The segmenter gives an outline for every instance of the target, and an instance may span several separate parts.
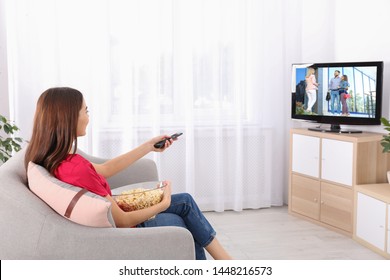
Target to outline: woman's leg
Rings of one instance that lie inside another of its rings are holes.
[[[138,225],[137,227],[149,227],[170,226],[176,226],[180,227],[187,228],[182,218],[179,216],[175,214],[171,213],[160,213],[154,218],[144,222]],[[194,241],[195,247],[195,251],[196,259],[199,260],[206,260],[206,257],[204,249],[195,239]]]
[[[346,99],[344,98],[345,94],[346,93],[341,93],[340,96],[340,98],[342,106],[342,113],[344,116],[347,112],[346,111]]]
[[[311,90],[312,98],[312,103],[311,108],[314,106],[317,100],[317,97],[316,90]]]
[[[233,258],[226,252],[226,251],[215,237],[210,244],[205,248],[214,259],[221,260],[228,260]]]
[[[216,233],[203,214],[200,210],[190,194],[186,193],[182,193],[178,194],[173,194],[171,198],[171,204],[169,208],[162,213],[174,213],[182,218],[187,228],[192,234],[195,240],[203,247],[207,250],[214,259],[232,259],[226,252],[215,237]]]
[[[310,90],[306,91],[306,93],[308,98],[308,102],[307,111],[311,112],[313,104],[313,99],[312,94]]]

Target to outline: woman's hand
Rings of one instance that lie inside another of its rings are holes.
[[[169,181],[164,181],[165,187],[164,185],[164,190],[163,197],[160,203],[163,209],[162,211],[164,211],[170,206],[171,202],[171,182]]]
[[[113,218],[117,227],[133,227],[166,210],[170,206],[171,202],[171,181],[164,181],[164,190],[162,199],[160,203],[154,205],[140,210],[127,212],[123,211],[118,205],[116,201],[109,194],[105,197],[111,202],[112,206],[111,210]]]
[[[151,151],[160,152],[162,152],[166,150],[173,142],[174,141],[178,140],[176,139],[171,139],[171,136],[167,135],[161,135],[156,137],[155,137],[151,139],[147,142],[150,146],[151,147]],[[155,148],[154,145],[158,142],[163,140],[167,140],[165,141],[165,145],[161,148]]]

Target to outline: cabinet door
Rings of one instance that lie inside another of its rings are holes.
[[[318,178],[319,176],[319,156],[320,140],[318,137],[314,137],[297,134],[293,134],[292,145],[292,171]]]
[[[351,188],[334,185],[328,183],[322,182],[321,185],[320,213],[320,220],[323,222],[346,231],[348,232],[352,232],[353,224],[353,192]]]
[[[387,253],[390,254],[390,204],[388,204],[387,207],[387,213],[388,211],[387,215],[388,219],[387,224]]]
[[[320,194],[320,184],[318,180],[311,179],[300,175],[292,174],[291,191],[291,209],[292,211],[319,221],[319,214],[320,208],[319,204]]]
[[[353,143],[349,142],[329,139],[322,139],[322,158],[321,178],[327,180],[350,186],[352,186],[353,162]]]
[[[373,198],[369,196],[358,192],[357,195],[357,205],[356,228],[356,235],[378,248],[384,251],[385,249],[385,243],[386,231],[385,227],[386,219],[386,203],[379,200]]]

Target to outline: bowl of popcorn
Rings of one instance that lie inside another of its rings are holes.
[[[156,187],[152,188],[138,187],[121,191],[119,194],[113,196],[118,205],[123,211],[128,212],[142,209],[147,208],[154,205],[159,203],[162,199],[165,185],[163,182],[159,182]]]

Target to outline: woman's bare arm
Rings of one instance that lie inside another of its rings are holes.
[[[165,146],[161,149],[156,149],[154,146],[155,143],[166,138],[170,137],[166,135],[162,135],[153,138],[150,140],[142,144],[136,148],[124,154],[107,161],[101,164],[92,163],[98,174],[103,175],[106,179],[110,177],[121,171],[129,166],[133,163],[152,151],[162,152],[172,144],[172,140],[166,141]]]
[[[171,200],[171,186],[170,182],[166,182],[166,186],[164,187],[164,191],[162,201],[159,203],[150,207],[143,209],[129,212],[125,212],[119,207],[114,199],[110,195],[105,197],[113,204],[111,209],[113,218],[117,227],[132,227],[145,221],[161,212],[165,210],[170,206]]]

